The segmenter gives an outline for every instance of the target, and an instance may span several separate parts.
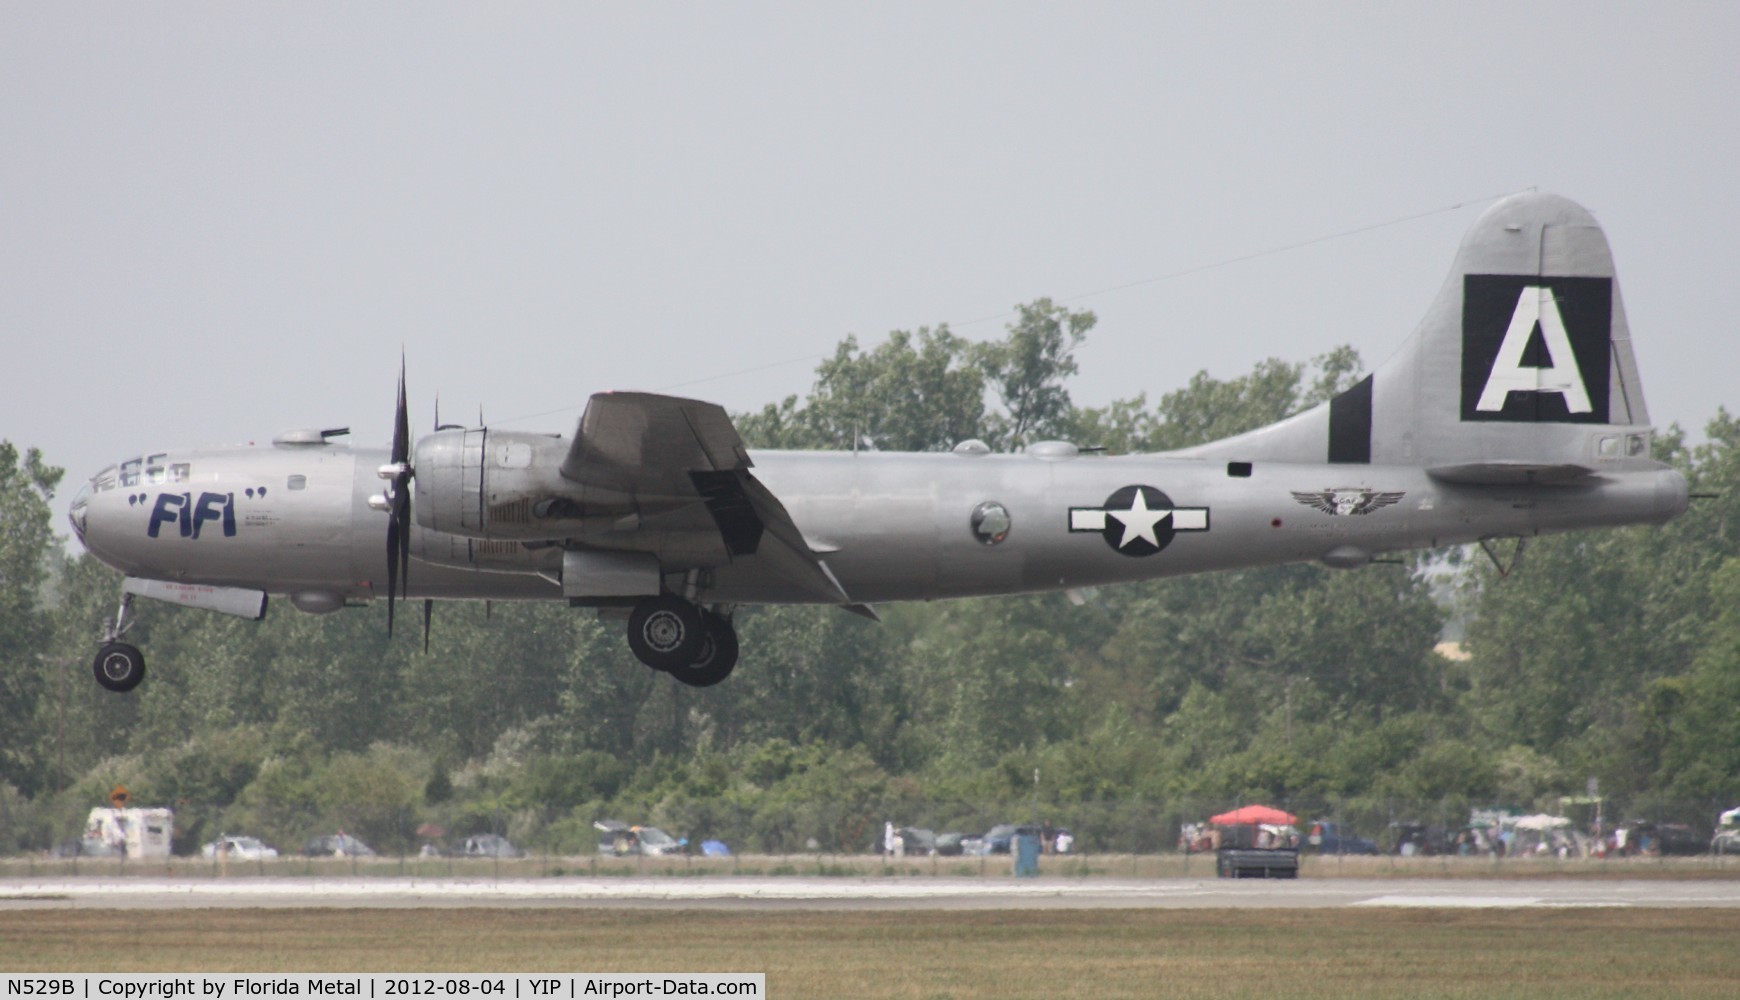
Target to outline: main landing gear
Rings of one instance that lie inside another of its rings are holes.
[[[708,687],[721,682],[732,672],[738,660],[739,646],[735,630],[729,618],[714,611],[703,609],[689,601],[667,594],[641,600],[630,614],[627,631],[630,648],[642,662],[656,670],[669,673],[684,684],[695,687]]]
[[[143,654],[137,647],[118,640],[132,627],[131,608],[134,594],[124,593],[114,623],[105,626],[103,643],[93,663],[94,676],[98,683],[107,690],[119,693],[129,692],[141,683],[145,674],[145,662]]]

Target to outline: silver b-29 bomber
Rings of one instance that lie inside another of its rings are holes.
[[[268,446],[155,453],[99,472],[75,499],[69,516],[90,553],[125,574],[119,611],[93,664],[97,681],[112,691],[132,690],[145,676],[142,652],[123,641],[139,596],[259,619],[269,593],[308,613],[326,613],[383,599],[408,599],[437,600],[562,600],[626,618],[628,643],[643,663],[696,687],[723,681],[739,659],[732,610],[748,604],[828,604],[874,618],[876,603],[1074,589],[1188,573],[1303,561],[1353,569],[1396,551],[1616,525],[1667,522],[1688,505],[1683,476],[1651,458],[1651,429],[1607,240],[1591,214],[1562,197],[1530,193],[1504,199],[1485,212],[1464,239],[1448,280],[1417,331],[1395,357],[1330,401],[1266,428],[1179,452],[1109,457],[1055,441],[1000,455],[968,440],[949,453],[749,452],[718,404],[633,391],[593,395],[573,436],[445,426],[412,442],[401,373],[394,436],[387,451],[336,444],[343,431],[289,431]]]

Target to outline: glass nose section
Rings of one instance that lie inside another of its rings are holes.
[[[82,544],[84,540],[86,525],[86,515],[90,498],[94,492],[92,482],[87,482],[78,492],[73,499],[69,508],[68,517],[74,532]]]

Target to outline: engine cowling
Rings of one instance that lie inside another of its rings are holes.
[[[474,538],[529,540],[559,540],[584,530],[588,512],[575,496],[575,485],[562,478],[559,469],[569,447],[562,438],[542,434],[479,429],[441,431],[422,438],[415,449],[413,511],[417,524],[426,529]]]

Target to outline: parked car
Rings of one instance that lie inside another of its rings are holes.
[[[649,826],[631,826],[616,820],[601,820],[594,823],[594,828],[600,831],[599,852],[603,854],[616,855],[638,854],[648,856],[660,856],[685,853],[688,843],[686,839],[674,838],[660,828]]]
[[[968,838],[959,832],[945,832],[935,836],[935,854],[943,856],[959,856],[965,853],[965,842]]]
[[[120,848],[98,837],[86,837],[79,839],[70,839],[62,841],[56,845],[52,852],[53,856],[57,858],[90,857],[121,857],[123,853]]]
[[[1699,837],[1688,825],[1675,823],[1656,823],[1648,821],[1633,820],[1620,825],[1616,839],[1619,854],[1630,856],[1692,856],[1702,854],[1711,849],[1711,842]]]
[[[934,832],[928,829],[920,828],[902,827],[895,832],[903,844],[902,850],[906,856],[931,856],[937,854],[936,836]]]
[[[999,824],[994,826],[982,836],[981,854],[1006,854],[1010,852],[1012,839],[1018,830],[1014,824]]]
[[[368,845],[351,835],[340,833],[338,834],[312,838],[303,845],[302,854],[309,857],[371,857],[376,854]]]
[[[1712,837],[1710,849],[1713,854],[1740,854],[1740,806],[1719,814],[1717,822],[1717,828]]]
[[[523,852],[516,848],[507,838],[493,834],[483,834],[467,837],[460,849],[464,856],[475,857],[514,858],[523,856]]]
[[[1442,828],[1415,823],[1392,823],[1394,846],[1391,853],[1404,856],[1432,856],[1452,853],[1450,837]]]
[[[640,853],[651,856],[676,855],[686,853],[688,842],[686,838],[675,838],[658,827],[645,826],[631,828],[638,837],[640,846]]]
[[[1656,830],[1659,846],[1659,854],[1667,856],[1693,856],[1705,853],[1709,850],[1709,842],[1698,836],[1687,824],[1673,823],[1666,823],[1657,825]]]
[[[253,837],[220,835],[217,839],[202,846],[200,855],[207,859],[216,859],[221,856],[233,860],[267,860],[279,858],[279,852],[274,848]]]
[[[1328,820],[1318,820],[1313,822],[1305,839],[1305,846],[1309,849],[1325,855],[1376,855],[1380,853],[1375,841],[1354,835],[1342,829],[1339,824]]]

